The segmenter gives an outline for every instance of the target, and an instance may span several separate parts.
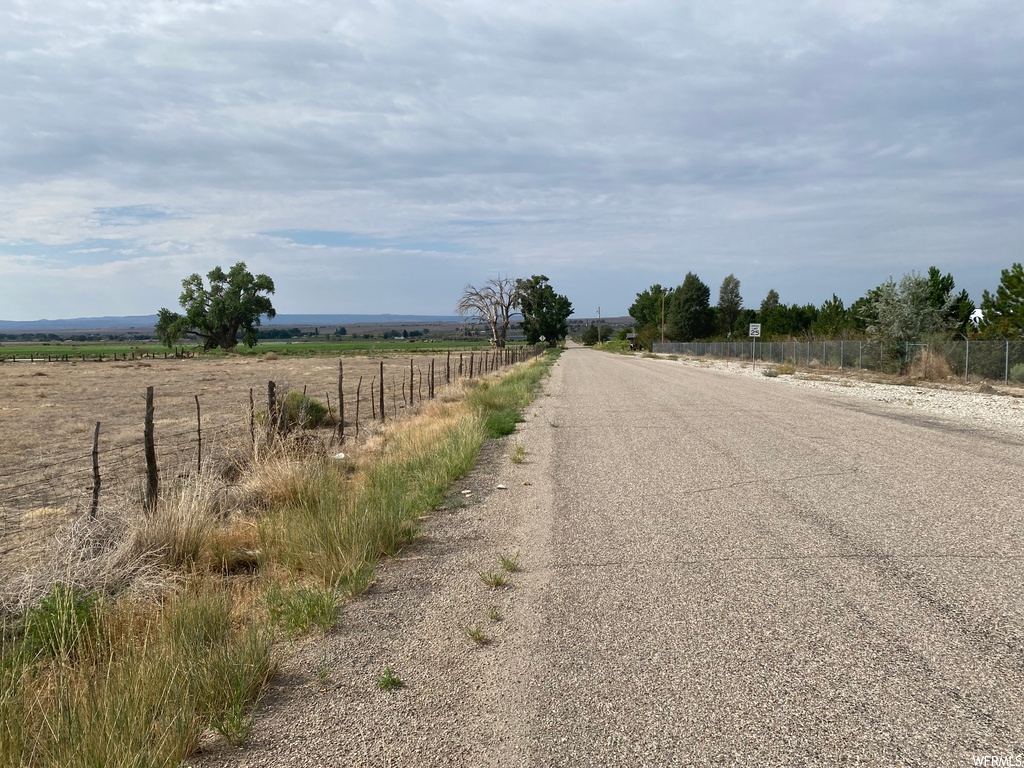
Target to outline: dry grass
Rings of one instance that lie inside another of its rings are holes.
[[[930,349],[926,349],[912,362],[907,371],[907,376],[912,379],[920,380],[943,381],[953,376],[952,369],[944,356]]]
[[[485,436],[484,423],[489,412],[525,405],[545,366],[532,365],[510,374],[500,384],[491,379],[465,388],[465,401],[427,403],[417,418],[390,423],[368,446],[339,462],[323,441],[296,438],[270,443],[233,486],[212,470],[187,475],[166,491],[153,515],[143,517],[132,507],[105,506],[96,518],[79,517],[60,531],[50,564],[25,577],[16,596],[9,594],[0,639],[0,766],[172,765],[194,750],[203,731],[212,727],[231,743],[243,742],[253,724],[253,710],[274,670],[273,642],[276,631],[290,635],[334,625],[339,597],[359,591],[369,582],[376,558],[396,552],[413,540],[421,513],[439,505],[451,483],[472,467]]]
[[[261,358],[242,357],[134,362],[5,364],[0,367],[0,385],[17,394],[0,404],[0,432],[4,435],[0,482],[0,558],[5,575],[29,565],[43,550],[41,534],[51,533],[60,524],[88,509],[92,483],[90,454],[95,423],[100,420],[100,467],[103,478],[102,506],[119,506],[141,500],[145,462],[142,441],[146,386],[155,387],[155,437],[163,484],[174,485],[179,475],[190,472],[196,449],[196,409],[194,396],[198,394],[202,409],[205,459],[213,473],[234,474],[236,458],[250,452],[248,428],[249,392],[252,388],[257,409],[266,410],[266,382],[275,380],[280,398],[290,389],[331,404],[328,426],[338,418],[338,363],[337,359],[287,357],[275,359],[268,355]],[[371,427],[370,382],[379,375],[380,361],[385,361],[386,408],[390,418],[408,412],[401,393],[402,382],[408,382],[409,357],[345,358],[345,410],[348,440],[354,435],[355,391],[360,375],[363,379],[360,416],[364,434]],[[445,356],[434,356],[439,396],[458,400],[460,392],[443,387]],[[428,373],[431,356],[415,356],[416,373]],[[332,425],[318,431],[326,442],[334,434]],[[415,404],[419,409],[419,379],[417,375]],[[389,390],[394,384],[400,388],[394,397]],[[453,355],[453,370],[457,370],[457,355]]]

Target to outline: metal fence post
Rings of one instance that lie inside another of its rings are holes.
[[[1005,358],[1004,381],[1004,385],[1008,385],[1009,367],[1009,343],[1008,339],[1005,343]]]
[[[965,367],[965,384],[969,384],[969,339],[966,339]]]

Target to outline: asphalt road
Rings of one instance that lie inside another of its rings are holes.
[[[977,431],[969,425],[915,418],[912,414],[691,367],[574,349],[563,355],[563,377],[550,419],[558,424],[551,464],[553,573],[542,607],[544,674],[526,684],[534,691],[530,765],[969,765],[976,755],[1024,756],[1024,441],[1018,436]]]
[[[587,766],[966,766],[980,759],[1024,757],[1024,436],[916,414],[905,408],[800,389],[775,381],[574,348],[565,353],[515,438],[528,455],[522,466],[507,460],[513,442],[498,446],[466,482],[470,506],[442,510],[424,526],[423,540],[404,557],[383,565],[375,588],[347,608],[339,631],[310,645],[289,662],[243,756],[214,749],[201,761],[208,765]],[[516,551],[524,567],[507,590],[489,592],[476,575]],[[392,666],[407,685],[384,694],[372,682],[383,665]],[[483,625],[494,642],[474,648],[462,628]],[[318,682],[317,670],[329,669],[331,684]],[[503,621],[487,622],[489,608],[500,611]]]

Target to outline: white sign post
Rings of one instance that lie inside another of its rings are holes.
[[[756,371],[756,339],[761,336],[761,323],[751,323],[749,326],[749,335],[752,340],[752,348],[751,357],[754,371]]]

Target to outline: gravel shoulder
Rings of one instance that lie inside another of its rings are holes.
[[[832,371],[804,371],[770,378],[763,375],[764,370],[776,367],[772,365],[760,365],[756,369],[748,363],[738,363],[698,357],[682,356],[675,360],[666,355],[655,359],[660,364],[690,366],[749,378],[766,386],[793,386],[815,393],[828,393],[855,400],[887,404],[894,408],[1008,432],[1024,437],[1024,388],[1013,386],[971,386],[950,382],[939,383],[923,382],[916,384],[889,384],[871,380],[864,374],[844,374]]]

